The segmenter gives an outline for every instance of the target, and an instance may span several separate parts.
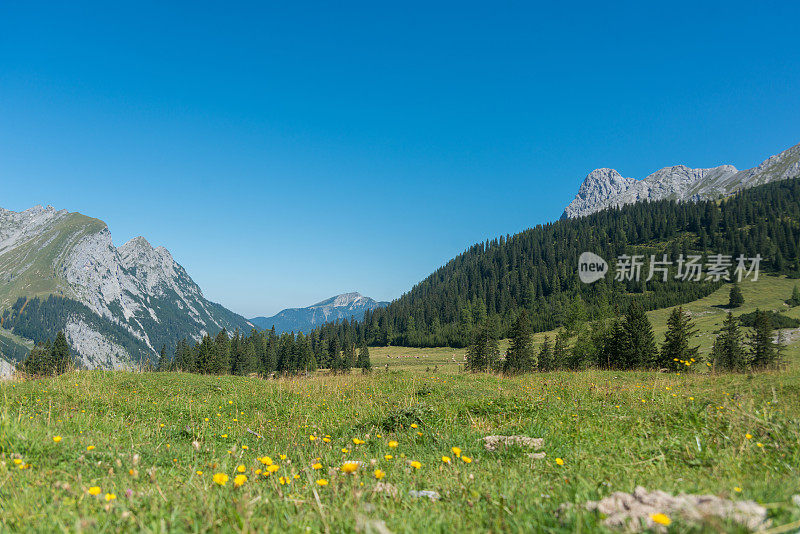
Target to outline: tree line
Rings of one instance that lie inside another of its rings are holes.
[[[193,344],[185,339],[178,342],[173,354],[169,355],[164,345],[161,350],[155,369],[162,371],[176,370],[206,374],[228,374],[241,375],[258,374],[264,376],[274,374],[304,374],[321,368],[328,369],[333,373],[349,374],[354,367],[368,373],[372,368],[368,345],[362,342],[358,348],[354,341],[346,337],[341,342],[339,337],[286,333],[277,335],[274,328],[266,331],[253,330],[245,337],[237,330],[231,335],[224,329],[215,336],[206,335]]]
[[[697,332],[690,315],[680,306],[673,309],[667,321],[667,330],[661,345],[657,345],[652,325],[642,307],[635,301],[629,304],[624,316],[610,320],[602,320],[589,323],[582,319],[582,301],[576,300],[573,304],[573,316],[578,319],[560,328],[552,341],[546,336],[537,351],[534,345],[532,324],[525,309],[519,314],[511,329],[510,345],[503,359],[500,354],[497,321],[488,317],[476,331],[468,348],[466,366],[467,370],[512,374],[593,368],[620,370],[659,370],[681,372],[691,372],[706,364],[713,371],[734,371],[739,372],[779,368],[783,365],[782,354],[783,345],[776,339],[771,312],[756,309],[752,332],[745,337],[741,329],[740,320],[729,311],[715,340],[707,362],[692,341]]]
[[[581,284],[575,271],[581,252],[592,251],[610,262],[623,253],[675,257],[699,254],[705,264],[711,254],[762,256],[761,269],[800,277],[800,178],[749,188],[721,201],[679,202],[667,200],[639,203],[608,209],[585,217],[544,224],[518,234],[476,244],[440,268],[387,307],[366,312],[363,320],[324,325],[317,330],[328,335],[346,336],[372,346],[468,346],[487,319],[495,324],[501,338],[509,337],[518,314],[525,309],[533,331],[548,331],[564,325],[575,297],[583,300],[587,316],[595,320],[617,315],[635,300],[644,311],[683,304],[706,296],[722,286],[722,281],[676,281],[674,268],[666,279],[616,280],[608,277],[592,284]]]

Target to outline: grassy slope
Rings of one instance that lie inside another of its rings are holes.
[[[325,377],[268,381],[248,378],[161,374],[83,372],[41,382],[5,382],[0,385],[0,522],[10,530],[242,530],[268,527],[294,531],[354,531],[359,521],[384,520],[391,531],[594,531],[602,528],[594,513],[572,511],[556,516],[561,503],[580,503],[639,485],[675,492],[707,492],[734,499],[754,499],[767,504],[775,525],[800,520],[800,510],[789,501],[800,485],[800,356],[795,342],[787,371],[752,376],[602,372],[556,373],[509,378],[448,372],[426,374],[422,366],[449,359],[453,350],[374,349],[377,370],[373,376]],[[530,460],[520,449],[493,453],[481,449],[479,438],[491,434],[520,434],[545,437],[546,460]],[[759,288],[744,286],[745,313],[758,302],[765,308],[778,308],[795,282],[773,278]],[[400,494],[395,498],[375,491],[372,460]],[[268,479],[253,472],[262,466],[255,458],[267,454],[281,465]],[[443,495],[441,502],[416,501],[407,495],[411,489],[434,489]],[[345,458],[366,462],[357,475],[345,476],[336,470]],[[451,446],[459,446],[474,462],[441,463]],[[699,314],[726,300],[720,293],[688,307]],[[249,480],[239,489],[231,487],[237,465],[243,465]],[[723,315],[699,315],[700,327],[708,333]],[[117,495],[112,503],[86,493],[92,485]],[[232,478],[224,488],[216,486],[211,477],[218,471]],[[386,359],[386,355],[415,354],[426,358],[424,365],[414,358]],[[731,530],[732,526],[712,522],[704,527],[707,531]],[[14,457],[33,465],[29,470],[15,468]],[[689,527],[675,517],[674,531],[685,532]],[[651,314],[659,330],[666,312]],[[423,463],[419,471],[407,465],[411,459]],[[280,485],[278,476],[290,477],[291,485]],[[402,369],[383,372],[384,362]],[[261,440],[247,432],[248,427],[265,436]],[[315,485],[323,477],[331,483],[326,488]],[[397,449],[388,448],[389,439],[401,443]],[[419,429],[408,427],[418,417]],[[310,468],[319,459],[322,470]],[[354,446],[353,437],[367,442]],[[405,423],[391,429],[392,420]]]
[[[60,255],[82,236],[100,232],[106,224],[97,219],[91,218],[78,213],[71,213],[46,232],[11,252],[4,254],[0,260],[0,270],[14,272],[12,282],[0,284],[0,309],[10,307],[20,295],[30,298],[38,296],[42,297],[51,294],[70,296],[69,286],[54,275],[54,269]],[[23,266],[27,267],[21,274],[18,269]]]

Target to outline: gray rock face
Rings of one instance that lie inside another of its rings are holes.
[[[622,177],[616,170],[603,168],[594,170],[586,177],[575,198],[565,209],[562,218],[572,218],[584,216],[611,207],[616,207],[641,201],[669,199],[683,201],[712,199],[730,195],[739,190],[771,182],[800,176],[800,144],[768,159],[755,168],[741,171],[729,164],[707,169],[694,169],[681,165],[663,168],[641,180]]]
[[[73,312],[61,326],[72,348],[76,350],[79,362],[87,367],[118,368],[137,363],[143,357],[153,356],[162,344],[172,345],[183,337],[198,339],[206,333],[214,333],[223,328],[248,330],[253,326],[243,318],[205,299],[200,288],[164,247],[153,248],[143,237],[136,237],[118,248],[113,245],[111,235],[104,222],[75,213],[38,206],[19,213],[0,209],[0,311],[9,308],[19,298],[43,297],[51,294],[72,299],[86,306],[93,316]],[[111,336],[112,330],[123,335]]]
[[[388,302],[380,302],[356,292],[352,292],[335,296],[305,308],[294,308],[286,309],[271,317],[257,317],[249,320],[259,328],[269,329],[274,325],[278,333],[294,331],[300,331],[307,332],[317,326],[331,321],[355,318],[359,320],[363,319],[365,311],[388,305]]]

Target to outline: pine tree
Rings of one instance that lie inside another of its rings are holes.
[[[553,357],[549,337],[545,336],[537,358],[537,370],[540,372],[547,372],[553,370]]]
[[[493,316],[489,316],[475,330],[472,343],[467,351],[467,368],[474,372],[495,370],[499,359],[499,351],[497,335],[497,327]]]
[[[731,288],[729,294],[729,299],[728,308],[736,308],[741,306],[744,302],[744,298],[738,285],[739,284],[734,283]]]
[[[529,372],[534,370],[536,366],[535,355],[533,345],[531,325],[528,316],[527,311],[523,310],[515,322],[512,328],[511,343],[504,364],[504,372],[509,374],[516,373]]]
[[[569,347],[568,342],[570,336],[566,329],[562,328],[557,333],[553,350],[552,369],[562,369],[566,367],[568,363],[569,353]]]
[[[328,358],[330,370],[334,375],[342,368],[341,359],[338,341],[338,339],[334,337],[329,340],[328,345]]]
[[[744,371],[747,366],[747,357],[744,346],[743,339],[738,323],[738,319],[733,316],[729,311],[723,325],[721,331],[715,339],[712,349],[712,363],[714,370],[737,371]]]
[[[788,305],[793,307],[796,306],[800,306],[800,290],[797,285],[794,285],[792,295],[789,300],[786,301]]]
[[[629,361],[627,356],[628,338],[622,320],[616,319],[612,324],[604,341],[603,348],[603,353],[604,365],[610,369],[626,369]]]
[[[223,328],[217,335],[214,341],[215,349],[215,357],[212,366],[211,372],[217,374],[230,374],[232,369],[230,347],[230,339],[225,328]]]
[[[169,363],[168,357],[166,351],[166,345],[162,344],[157,365],[157,370],[161,372],[168,370],[170,362]]]
[[[622,368],[633,369],[643,366],[651,366],[656,362],[658,353],[652,326],[646,314],[636,301],[632,301],[628,308],[622,328],[625,333],[623,351]]]
[[[690,347],[690,340],[697,332],[688,314],[680,306],[672,310],[667,322],[667,330],[658,361],[658,367],[674,370],[689,369],[698,362],[698,352],[699,346]]]
[[[64,373],[74,366],[74,362],[71,355],[70,349],[63,331],[59,331],[57,334],[51,350],[51,362],[52,374],[59,375]]]
[[[774,332],[769,312],[763,311],[757,309],[752,334],[748,337],[750,364],[754,369],[774,368],[779,366],[781,353],[779,344],[774,340]]]
[[[368,347],[365,341],[360,348],[359,351],[357,363],[357,367],[362,369],[362,373],[368,373],[372,371],[372,366]]]

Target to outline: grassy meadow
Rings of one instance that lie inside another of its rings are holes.
[[[52,532],[180,531],[397,532],[603,532],[602,517],[579,507],[582,503],[639,486],[676,493],[710,493],[734,500],[755,500],[767,507],[774,533],[800,529],[800,508],[791,501],[800,490],[800,343],[792,342],[787,370],[752,375],[585,371],[506,377],[458,372],[464,349],[371,348],[374,374],[261,380],[257,378],[202,376],[178,373],[77,372],[46,380],[0,382],[0,530]],[[742,287],[746,303],[736,314],[756,309],[779,309],[791,292],[794,280],[772,278]],[[723,318],[727,292],[720,292],[687,306],[697,320],[704,349]],[[486,451],[480,438],[495,434],[543,437],[545,458],[532,459],[518,446]],[[714,520],[691,525],[676,517],[668,528],[672,532],[737,532],[735,525]],[[667,310],[650,313],[660,343]],[[413,490],[432,490],[441,497],[438,501],[412,496]],[[785,312],[797,318],[799,308]]]

